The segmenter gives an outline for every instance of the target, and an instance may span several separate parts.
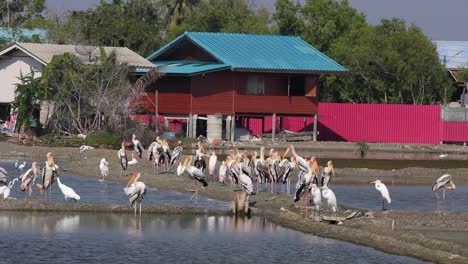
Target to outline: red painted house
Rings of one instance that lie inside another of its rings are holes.
[[[266,35],[219,33],[186,32],[146,58],[157,65],[165,75],[148,89],[133,108],[151,113],[163,115],[168,118],[186,118],[189,122],[188,136],[195,137],[206,132],[204,123],[207,116],[219,114],[226,120],[225,139],[234,139],[234,129],[239,119],[272,116],[296,116],[310,117],[318,113],[318,82],[321,74],[344,74],[348,70],[337,63],[298,37]]]

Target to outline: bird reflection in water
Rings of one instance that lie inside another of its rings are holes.
[[[129,223],[127,231],[127,233],[130,237],[139,238],[143,237],[143,232],[141,216],[140,217],[132,218],[129,219]]]

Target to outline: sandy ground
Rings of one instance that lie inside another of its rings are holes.
[[[289,228],[325,237],[343,240],[371,247],[390,253],[410,256],[439,263],[468,263],[468,213],[442,212],[424,212],[382,211],[369,212],[365,210],[358,210],[362,216],[345,221],[339,225],[333,225],[323,222],[319,223],[305,217],[298,208],[292,206],[291,197],[284,194],[272,194],[265,191],[252,196],[254,214],[266,216],[269,220]],[[70,172],[85,176],[98,177],[98,161],[103,157],[110,161],[111,175],[108,180],[124,183],[128,182],[128,176],[122,175],[115,150],[97,149],[80,153],[78,148],[27,147],[8,143],[0,143],[0,154],[3,160],[12,159],[44,161],[47,151],[53,151],[59,164]],[[442,170],[418,168],[408,168],[397,170],[379,170],[338,168],[336,182],[367,182],[372,179],[395,180],[406,183],[431,184],[434,180],[433,174],[451,173],[458,178],[457,183],[461,181],[468,182],[468,168]],[[178,177],[171,173],[155,175],[149,162],[141,159],[140,165],[130,170],[137,169],[141,171],[143,176],[141,180],[151,187],[167,190],[187,192],[194,188],[188,176]],[[468,153],[467,147],[443,145],[420,145],[376,144],[371,146],[372,151],[391,152],[409,152],[449,153],[461,155]],[[329,151],[354,152],[354,143],[313,143],[309,145],[301,144],[299,153],[308,152],[323,153]],[[232,201],[238,192],[229,192],[229,188],[212,184],[201,194],[214,199]],[[76,211],[85,210],[130,212],[121,206],[95,206],[79,205],[51,206],[56,210],[61,210],[61,207],[71,206]],[[0,209],[18,209],[35,210],[45,206],[28,202],[1,202]],[[175,209],[173,211],[183,213],[201,213],[194,209]],[[161,210],[167,213],[173,209],[152,207],[151,211],[156,213]],[[339,216],[346,216],[350,212],[341,207]],[[274,148],[281,149],[284,145],[277,144]],[[286,211],[279,210],[286,207]],[[259,146],[253,146],[256,150]]]

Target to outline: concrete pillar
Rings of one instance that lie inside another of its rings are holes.
[[[231,116],[227,116],[226,121],[226,129],[225,140],[229,141],[231,138],[231,121],[232,117]]]
[[[193,114],[192,117],[192,138],[196,138],[197,136],[197,122],[198,116],[197,114]]]
[[[275,142],[276,132],[276,113],[273,113],[272,118],[272,142]]]
[[[234,142],[235,140],[235,125],[236,127],[235,120],[236,122],[235,117],[234,115],[231,119],[231,129],[230,138],[231,142]]]
[[[189,116],[187,120],[187,137],[191,138],[193,137],[192,134],[192,114],[189,114]]]
[[[169,127],[169,121],[165,116],[164,121],[164,123],[166,127]]]
[[[316,142],[317,140],[317,134],[318,120],[318,116],[316,113],[314,116],[313,132],[313,141]]]

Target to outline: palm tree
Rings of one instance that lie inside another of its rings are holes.
[[[188,12],[191,8],[199,3],[199,0],[162,0],[161,3],[165,6],[163,16],[164,17],[163,22],[163,28],[167,31],[172,27],[180,25],[183,20],[186,16]]]

